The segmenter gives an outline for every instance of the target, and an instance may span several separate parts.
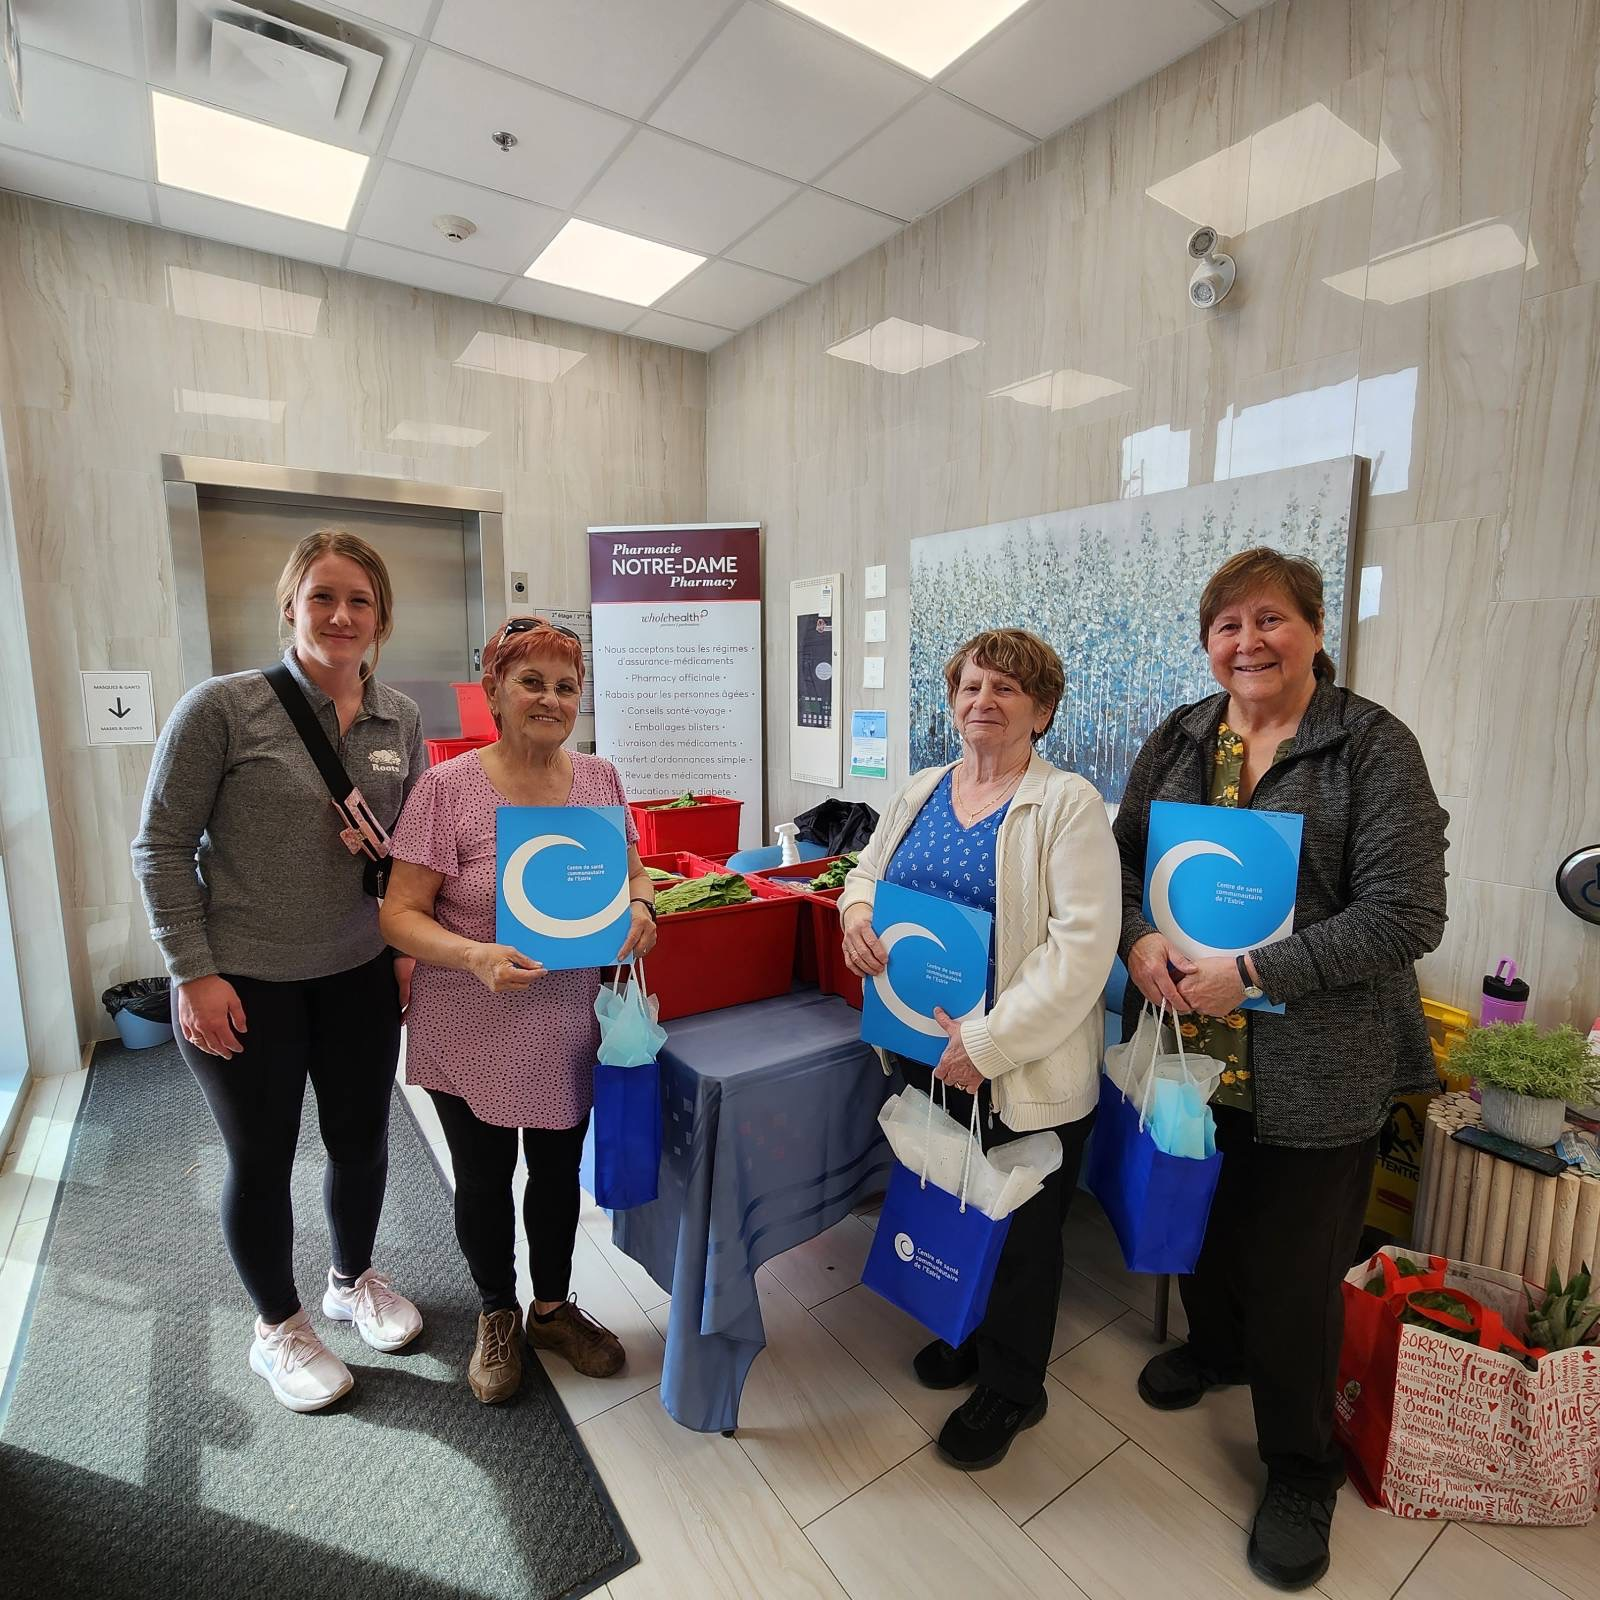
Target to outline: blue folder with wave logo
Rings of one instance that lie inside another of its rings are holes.
[[[497,888],[496,941],[513,947],[553,971],[613,965],[631,925],[627,845],[623,807],[540,807],[500,806],[496,813]]]
[[[1191,958],[1240,955],[1290,936],[1293,930],[1303,818],[1297,814],[1160,801],[1150,804],[1143,916]],[[1281,1013],[1285,1006],[1263,999],[1243,1002],[1242,1009]]]
[[[985,1012],[992,916],[955,902],[881,881],[875,890],[873,930],[888,949],[888,970],[863,984],[862,1040],[930,1065],[938,1064],[949,1037],[932,1013],[940,1006],[956,1021]]]

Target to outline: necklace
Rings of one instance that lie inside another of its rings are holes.
[[[995,810],[1012,796],[1028,769],[1025,763],[1008,781],[1002,790],[994,798],[970,808],[964,803],[959,792],[960,782],[959,765],[952,774],[952,800],[958,819],[965,826],[970,826],[982,817]]]

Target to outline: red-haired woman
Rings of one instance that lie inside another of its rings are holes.
[[[498,742],[432,767],[416,786],[394,833],[394,869],[380,920],[390,944],[418,958],[408,1015],[407,1079],[431,1093],[452,1155],[457,1237],[483,1302],[467,1380],[480,1402],[511,1399],[522,1381],[521,1322],[516,1286],[514,1178],[520,1133],[529,1172],[523,1208],[535,1295],[525,1320],[528,1343],[557,1351],[587,1376],[611,1376],[625,1361],[621,1343],[568,1298],[579,1209],[579,1160],[591,1106],[600,970],[548,971],[510,946],[496,943],[496,811],[499,806],[625,805],[620,779],[609,761],[564,749],[576,719],[586,669],[578,636],[540,617],[512,617],[491,637],[483,653],[483,684],[500,736]],[[652,883],[638,856],[631,818],[628,827],[632,925],[618,957],[647,954],[655,939]]]

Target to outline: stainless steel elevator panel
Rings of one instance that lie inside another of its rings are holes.
[[[447,739],[460,731],[451,683],[471,679],[472,651],[483,642],[471,630],[481,626],[482,599],[468,591],[469,539],[462,512],[370,506],[348,501],[318,504],[300,500],[247,498],[248,491],[199,489],[198,510],[212,672],[220,674],[264,666],[279,656],[289,635],[274,606],[274,587],[289,553],[303,536],[324,526],[344,528],[370,542],[386,560],[394,589],[395,629],[382,650],[379,678],[418,702],[426,736]]]

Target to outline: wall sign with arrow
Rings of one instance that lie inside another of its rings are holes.
[[[81,672],[82,688],[88,745],[110,745],[152,744],[155,740],[156,732],[151,675],[148,671]]]

